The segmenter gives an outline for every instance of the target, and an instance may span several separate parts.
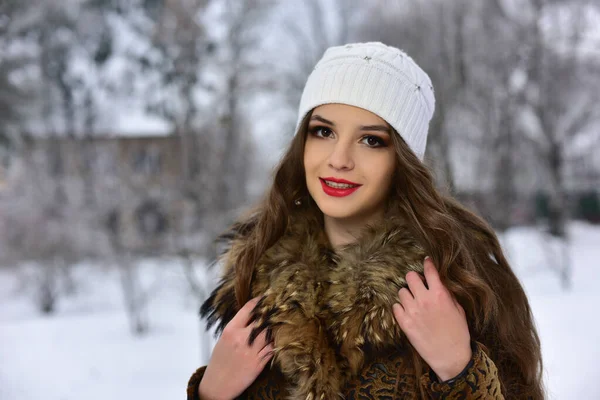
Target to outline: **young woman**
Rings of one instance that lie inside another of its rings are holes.
[[[264,202],[223,236],[231,243],[223,258],[224,272],[222,281],[202,307],[201,314],[223,331],[208,365],[197,370],[188,382],[188,400],[197,399],[420,399],[543,399],[540,344],[527,298],[503,254],[494,232],[484,221],[435,189],[430,172],[422,162],[429,122],[434,112],[434,92],[428,75],[402,51],[379,43],[357,43],[328,49],[308,79],[302,97],[296,134],[276,173]]]

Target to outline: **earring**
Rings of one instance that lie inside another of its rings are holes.
[[[297,199],[296,199],[294,203],[296,206],[300,206],[302,203],[301,199],[299,198]]]

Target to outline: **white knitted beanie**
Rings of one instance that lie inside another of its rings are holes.
[[[432,83],[429,77],[406,53],[396,48],[377,42],[350,44],[328,48],[308,78],[301,98],[296,133],[306,115],[317,106],[325,104],[338,103],[359,107],[374,113],[390,124],[400,135],[421,161],[424,156],[429,123],[434,113],[435,101]]]

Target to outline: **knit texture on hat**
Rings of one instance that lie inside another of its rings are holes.
[[[378,115],[394,128],[418,157],[421,161],[424,156],[429,123],[434,113],[435,101],[432,83],[428,75],[416,64],[412,58],[399,49],[377,42],[347,44],[328,48],[307,80],[300,102],[296,133],[304,117],[314,108],[323,104],[338,103],[359,107]]]

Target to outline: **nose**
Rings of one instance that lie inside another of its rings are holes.
[[[350,170],[354,168],[354,164],[351,149],[349,143],[345,143],[342,141],[338,141],[334,146],[328,160],[329,166],[337,170]]]

